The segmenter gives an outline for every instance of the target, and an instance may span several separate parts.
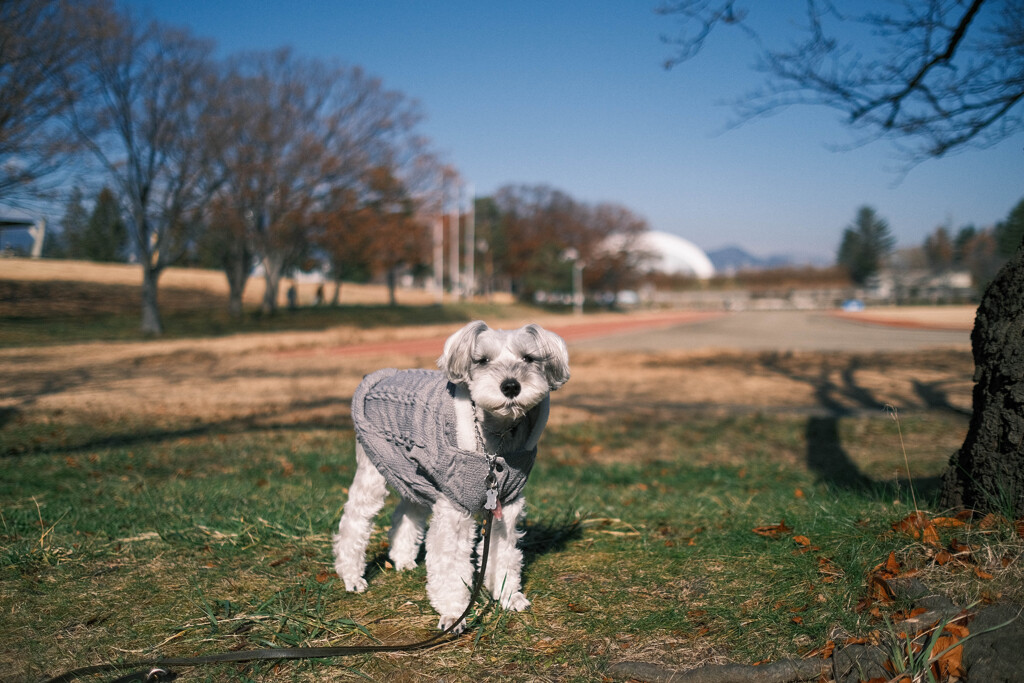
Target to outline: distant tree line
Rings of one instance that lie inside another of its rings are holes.
[[[300,56],[288,48],[213,59],[213,45],[180,28],[147,21],[108,0],[68,3],[57,0],[8,0],[0,4],[0,87],[0,200],[9,205],[54,198],[62,187],[75,186],[65,203],[63,240],[47,253],[97,260],[135,260],[142,267],[142,330],[155,335],[162,331],[157,292],[160,275],[172,263],[190,263],[223,269],[229,282],[231,314],[241,315],[243,291],[256,263],[265,280],[263,312],[276,310],[281,279],[296,269],[322,265],[334,281],[382,276],[393,290],[400,272],[422,273],[431,259],[431,227],[458,177],[454,170],[443,166],[418,128],[423,116],[414,102],[357,67]],[[643,220],[614,205],[588,206],[550,188],[510,188],[481,203],[481,246],[486,245],[488,287],[501,280],[523,294],[539,287],[555,287],[566,265],[558,256],[571,246],[587,261],[587,282],[611,285],[617,277],[609,269],[628,260],[604,254],[597,246],[611,231],[643,229]],[[103,189],[81,189],[74,176],[99,180]]]
[[[954,232],[949,226],[939,226],[928,236],[920,247],[909,250],[910,261],[937,274],[953,271],[968,271],[979,292],[988,284],[1024,241],[1024,198],[1009,213],[1006,219],[989,228],[978,228],[973,225],[965,225]],[[846,270],[854,283],[861,285],[887,265],[896,244],[887,222],[868,205],[858,209],[854,222],[843,231],[842,239],[837,255],[837,264]]]

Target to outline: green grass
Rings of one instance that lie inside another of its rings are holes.
[[[877,619],[852,609],[865,593],[865,576],[893,550],[908,563],[923,562],[918,544],[890,531],[890,524],[910,512],[909,490],[884,483],[854,490],[824,483],[820,474],[805,467],[805,418],[752,416],[736,418],[696,418],[674,424],[639,420],[549,428],[528,491],[525,586],[534,608],[518,615],[489,608],[471,633],[452,645],[421,653],[350,657],[330,662],[237,665],[198,669],[191,680],[321,680],[326,677],[383,680],[596,680],[610,660],[645,657],[685,665],[716,658],[747,662],[798,656],[825,643],[833,626],[858,634],[878,627]],[[333,572],[329,545],[354,468],[352,434],[347,428],[207,431],[165,429],[144,439],[103,442],[104,425],[62,440],[53,437],[53,425],[23,424],[0,435],[0,507],[0,679],[35,680],[77,666],[150,654],[177,656],[256,647],[363,643],[371,636],[386,642],[412,642],[430,634],[437,619],[425,597],[423,568],[399,574],[385,567],[387,506],[371,544],[371,587],[365,594],[348,595]],[[895,427],[883,417],[843,420],[839,434],[858,433],[854,461],[869,453],[903,463]],[[902,420],[904,441],[934,440],[936,429],[955,441],[965,428],[958,421],[921,416]],[[997,580],[967,584],[966,593],[1021,590]],[[751,531],[783,520],[792,531],[772,540]],[[921,480],[942,471],[943,457],[915,464]],[[792,536],[806,535],[818,550],[801,553]],[[928,491],[917,490],[918,500],[929,504]]]

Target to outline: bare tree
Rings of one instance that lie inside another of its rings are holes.
[[[764,88],[744,99],[741,111],[746,117],[792,104],[820,104],[844,112],[850,124],[869,132],[870,136],[890,138],[904,149],[913,162],[973,146],[983,147],[1006,139],[1024,127],[1021,104],[1024,94],[1024,0],[932,0],[893,2],[891,12],[878,11],[849,17],[829,0],[806,0],[806,26],[797,40],[782,48],[772,48],[754,26],[754,11],[738,0],[682,0],[667,3],[661,11],[682,18],[684,32],[673,41],[679,52],[667,61],[670,67],[694,57],[718,27],[739,27],[760,46],[760,68],[766,73]],[[963,445],[952,458],[943,480],[942,504],[1003,512],[1015,517],[1024,515],[1024,299],[1024,245],[1013,245],[1017,251],[989,284],[981,300],[972,336],[976,380],[971,423]],[[860,39],[861,49],[835,32],[838,24]]]
[[[75,141],[61,124],[59,118],[74,102],[80,91],[78,62],[82,58],[81,7],[56,0],[4,0],[0,5],[0,149],[0,198],[7,203],[23,201],[49,188],[42,181],[64,167],[77,149]]]
[[[214,87],[209,44],[192,38],[188,33],[155,23],[145,24],[128,14],[115,12],[106,3],[94,3],[87,19],[90,30],[83,63],[89,74],[85,94],[73,107],[68,118],[74,130],[110,177],[124,205],[132,245],[143,270],[141,330],[149,335],[163,333],[158,302],[158,281],[163,270],[182,255],[199,220],[200,212],[215,187],[211,165],[219,150],[195,141],[210,138],[201,132],[212,120],[208,92]]]
[[[718,28],[738,29],[758,46],[758,67],[765,75],[764,87],[743,97],[737,108],[744,119],[794,104],[824,105],[844,114],[850,124],[867,133],[868,139],[884,137],[895,141],[912,161],[941,156],[968,146],[990,146],[1020,131],[1024,123],[1021,104],[1024,97],[1024,0],[929,0],[889,3],[888,7],[853,16],[830,0],[806,0],[802,28],[793,36],[767,36],[757,28],[760,5],[733,0],[671,0],[658,11],[682,19],[680,34],[667,39],[677,50],[665,63],[670,68],[695,57]]]
[[[538,289],[567,290],[570,284],[569,275],[572,267],[564,255],[571,249],[579,263],[586,264],[584,271],[584,289],[613,290],[630,282],[637,272],[638,261],[633,254],[636,237],[648,229],[646,222],[626,208],[612,203],[592,205],[579,201],[559,190],[541,184],[537,186],[506,186],[498,190],[495,200],[500,228],[497,235],[492,234],[496,261],[517,286],[519,295],[530,296]]]
[[[222,191],[226,202],[246,223],[251,244],[263,268],[266,285],[262,310],[268,314],[276,310],[280,278],[305,260],[325,205],[338,197],[339,190],[357,186],[364,171],[391,152],[390,142],[397,131],[410,130],[419,119],[415,106],[399,93],[383,89],[379,80],[364,75],[363,70],[296,56],[289,48],[273,52],[241,55],[231,61],[226,81],[228,130],[223,158],[225,184]]]

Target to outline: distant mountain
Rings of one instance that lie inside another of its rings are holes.
[[[742,270],[761,270],[794,266],[805,266],[810,265],[819,267],[831,265],[831,260],[826,257],[796,254],[776,254],[763,257],[755,256],[739,246],[730,245],[714,250],[707,251],[707,255],[715,268],[716,272],[723,273],[732,273]]]

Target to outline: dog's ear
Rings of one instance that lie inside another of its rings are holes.
[[[570,379],[569,361],[567,347],[561,337],[535,324],[531,324],[522,328],[533,337],[544,358],[544,371],[550,390],[555,391]]]
[[[453,334],[446,340],[443,351],[437,362],[438,367],[444,372],[448,380],[455,384],[468,382],[473,361],[472,352],[477,337],[489,327],[482,321],[475,321],[468,324]]]

